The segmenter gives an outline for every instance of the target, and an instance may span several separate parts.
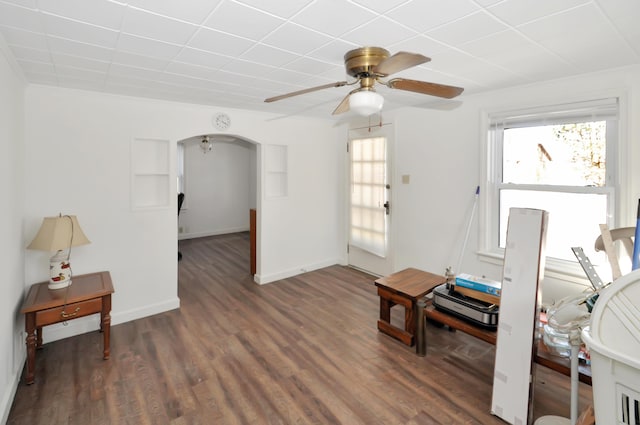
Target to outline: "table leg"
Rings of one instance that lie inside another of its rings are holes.
[[[426,334],[424,314],[424,308],[427,306],[423,300],[419,300],[416,304],[416,310],[415,314],[416,320],[416,332],[415,337],[416,349],[416,353],[420,356],[426,356]]]
[[[43,344],[43,332],[42,327],[38,327],[36,330],[36,347],[37,349],[41,349]]]
[[[415,315],[414,315],[416,308],[416,302],[412,300],[410,307],[405,307],[405,330],[414,337],[415,335],[416,326]]]
[[[104,344],[103,359],[109,359],[110,355],[110,328],[111,318],[110,314],[111,306],[111,294],[110,294],[103,297],[102,303],[101,320],[100,326],[102,333],[103,331]]]
[[[382,297],[380,297],[380,320],[390,323],[390,317],[391,319],[390,311],[393,305],[393,303],[389,300]]]
[[[25,380],[26,384],[32,384],[35,379],[35,358],[37,342],[35,320],[35,313],[27,313],[25,316],[26,344],[27,352],[27,370]],[[40,329],[38,333],[41,337]]]

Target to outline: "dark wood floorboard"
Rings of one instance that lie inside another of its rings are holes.
[[[490,413],[494,347],[468,335],[427,325],[427,357],[416,356],[415,350],[376,331],[379,307],[372,276],[346,267],[333,266],[262,286],[254,283],[249,273],[249,234],[241,233],[180,241],[183,259],[179,264],[179,285],[180,309],[111,327],[111,360],[102,361],[102,334],[94,332],[47,344],[37,355],[35,385],[20,384],[8,420],[9,425],[68,424],[226,424],[504,424]],[[535,390],[535,417],[545,414],[568,415],[569,378],[538,366]],[[580,383],[581,407],[591,402],[591,388]],[[403,313],[400,307],[392,309],[392,320],[402,324]]]

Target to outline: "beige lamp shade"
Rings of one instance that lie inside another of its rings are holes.
[[[89,244],[90,242],[83,232],[79,224],[75,215],[60,215],[55,217],[45,217],[37,234],[27,248],[36,250],[53,251],[64,250],[74,246]]]
[[[48,251],[57,251],[50,259],[49,272],[50,279],[48,287],[53,290],[65,288],[71,285],[72,271],[70,261],[70,248],[76,246],[89,244],[90,242],[83,232],[77,220],[76,216],[64,215],[60,215],[56,217],[45,217],[37,234],[27,248],[30,249]]]

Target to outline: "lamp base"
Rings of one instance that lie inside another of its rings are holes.
[[[65,288],[71,285],[71,269],[68,257],[61,249],[55,255],[50,258],[50,278],[48,286],[49,289],[53,290]]]

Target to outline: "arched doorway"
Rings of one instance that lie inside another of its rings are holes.
[[[260,198],[260,190],[258,166],[260,162],[260,145],[253,141],[234,135],[212,133],[208,134],[193,136],[177,141],[178,192],[182,191],[185,196],[178,223],[178,240],[248,231],[251,223],[251,211],[256,212]],[[251,254],[254,258],[258,255],[255,247],[256,233],[254,234]],[[254,275],[256,270],[250,270]]]

